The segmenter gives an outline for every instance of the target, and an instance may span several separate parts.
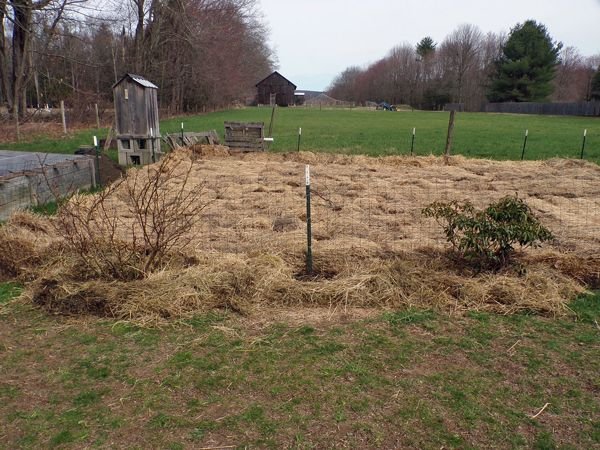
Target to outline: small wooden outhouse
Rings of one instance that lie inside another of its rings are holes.
[[[158,161],[162,155],[160,147],[160,135],[158,111],[158,101],[157,97],[158,87],[141,76],[132,74],[125,74],[118,82],[113,85],[113,90],[115,109],[115,128],[118,147],[118,159],[120,165],[146,165]]]

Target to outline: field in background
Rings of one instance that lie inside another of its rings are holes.
[[[366,110],[327,110],[291,108],[277,108],[273,131],[275,142],[271,149],[278,151],[292,151],[296,149],[298,128],[302,127],[302,139],[301,146],[303,150],[375,155],[406,155],[410,153],[412,128],[416,128],[415,153],[419,155],[442,154],[445,144],[449,113],[441,112],[393,112]],[[588,129],[586,158],[600,162],[600,120],[592,118],[469,113],[458,113],[456,118],[453,153],[467,156],[497,159],[520,159],[525,130],[529,129],[526,159],[545,159],[558,156],[577,159],[580,154],[583,130]],[[268,108],[251,108],[242,110],[223,112],[183,119],[184,125],[190,129],[215,129],[222,134],[223,120],[248,121],[264,121],[267,129],[272,111]],[[173,132],[179,129],[181,119],[163,121],[162,132]]]
[[[297,134],[299,126],[303,128],[302,145],[303,150],[375,155],[405,155],[410,153],[412,128],[417,128],[415,151],[416,155],[441,154],[444,148],[448,122],[448,112],[390,112],[359,109],[351,110],[330,109],[278,108],[273,129],[274,144],[271,148],[275,151],[294,151],[297,147]],[[456,122],[453,153],[473,157],[500,159],[520,159],[525,129],[530,129],[525,159],[544,159],[555,157],[578,158],[580,154],[583,130],[588,129],[588,135],[585,158],[600,162],[600,120],[595,118],[521,115],[470,113],[458,113]],[[179,132],[182,120],[187,131],[201,131],[214,129],[223,135],[223,121],[264,121],[268,130],[271,113],[271,108],[246,108],[202,115],[164,120],[160,123],[162,133]],[[48,137],[36,136],[33,129],[23,133],[28,143],[0,143],[2,149],[12,149],[57,152],[72,152],[80,145],[90,145],[94,134],[104,137],[108,131],[94,129],[75,131],[69,138],[61,138],[55,129]]]

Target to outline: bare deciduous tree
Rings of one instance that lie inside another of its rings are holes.
[[[475,26],[468,24],[463,24],[450,34],[440,45],[439,54],[443,62],[444,72],[444,76],[448,78],[452,100],[457,103],[473,102],[473,97],[471,94],[477,86],[478,80],[477,74],[481,69],[481,60],[483,43],[484,37],[482,32]]]

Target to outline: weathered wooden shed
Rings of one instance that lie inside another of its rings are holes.
[[[276,71],[258,83],[256,84],[257,90],[257,104],[270,105],[271,103],[271,95],[273,95],[275,104],[279,106],[285,106],[294,105],[294,96],[297,86]]]
[[[113,91],[116,117],[115,122],[116,140],[117,138],[119,165],[145,165],[159,160],[162,155],[160,148],[160,135],[158,111],[158,87],[141,76],[127,73],[113,85]]]

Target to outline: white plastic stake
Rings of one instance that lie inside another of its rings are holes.
[[[413,128],[412,135],[415,136],[416,132],[416,128]]]
[[[587,133],[587,129],[585,129],[584,132],[583,136],[586,137]]]
[[[96,186],[101,186],[100,171],[99,163],[100,165],[99,157],[99,150],[97,136],[93,136],[93,140],[95,153],[95,178],[96,176],[95,182]]]
[[[155,136],[153,134],[153,129],[154,128],[150,127],[150,137],[151,137]]]
[[[525,133],[525,136],[528,136],[528,128]]]
[[[307,165],[305,167],[305,174],[306,186],[310,186],[310,167],[311,166]]]
[[[302,133],[302,129],[300,126],[299,131],[299,135],[303,134]]]
[[[185,123],[181,122],[181,130],[185,129],[184,128],[184,124]]]

